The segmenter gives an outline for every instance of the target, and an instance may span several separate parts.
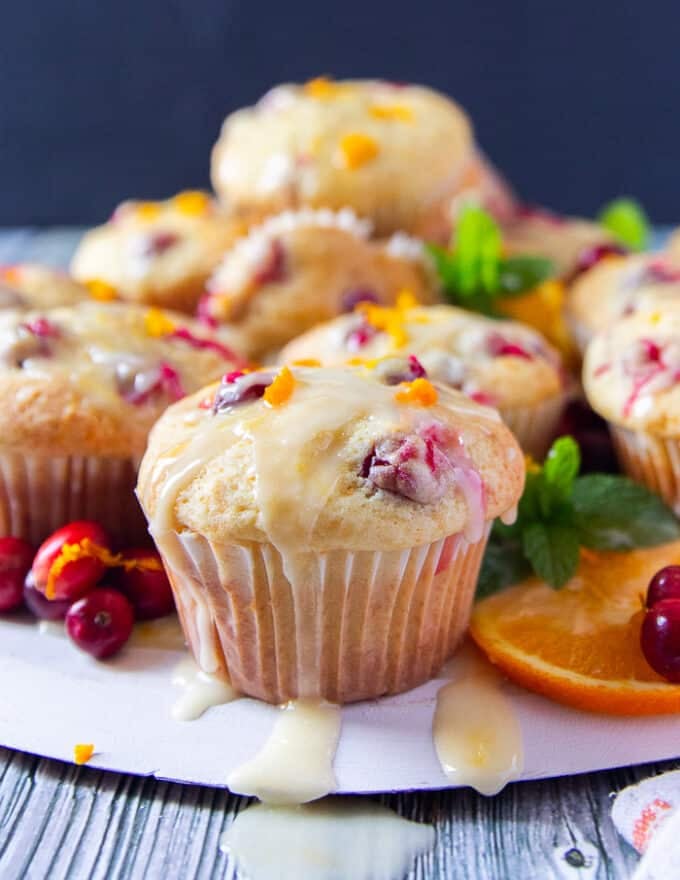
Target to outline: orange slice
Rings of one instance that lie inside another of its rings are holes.
[[[647,664],[640,647],[639,634],[644,613],[643,602],[649,580],[657,570],[669,564],[680,564],[680,541],[624,553],[582,551],[578,573],[560,590],[554,590],[537,578],[531,578],[475,605],[471,625],[472,637],[494,663],[511,679],[523,686],[559,702],[585,710],[622,715],[670,714],[680,712],[680,685],[669,684]]]

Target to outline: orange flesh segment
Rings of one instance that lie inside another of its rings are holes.
[[[581,556],[578,574],[561,590],[553,590],[537,578],[532,578],[476,604],[471,623],[471,636],[488,656],[507,676],[521,685],[555,700],[584,710],[623,715],[667,714],[680,712],[680,685],[670,684],[647,664],[640,647],[639,634],[644,612],[643,603],[649,580],[660,568],[670,564],[680,564],[680,546],[679,542],[623,553],[589,551]]]

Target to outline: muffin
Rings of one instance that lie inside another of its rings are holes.
[[[8,308],[15,309],[41,309],[72,305],[90,297],[89,289],[75,280],[65,271],[34,263],[22,263],[0,266],[0,310]]]
[[[568,279],[589,261],[589,256],[594,250],[606,245],[620,249],[612,235],[603,227],[596,222],[577,218],[560,216],[539,208],[523,208],[516,213],[510,222],[506,223],[503,228],[503,241],[509,253],[515,255],[523,255],[527,254],[544,256],[553,262],[556,275]]]
[[[138,462],[145,448],[148,431],[166,406],[237,366],[239,361],[220,339],[183,316],[136,306],[87,302],[78,306],[28,312],[5,310],[0,313],[0,533],[24,538],[36,544],[68,520],[87,518],[101,522],[116,538],[137,540],[145,533],[143,520],[133,493]]]
[[[340,210],[346,206],[373,220],[378,236],[400,230],[437,239],[450,232],[452,200],[465,188],[480,192],[504,206],[512,196],[474,146],[470,122],[460,107],[445,96],[424,87],[366,80],[336,82],[320,77],[303,85],[285,84],[272,89],[254,106],[228,115],[213,151],[211,170],[213,186],[229,211],[266,214],[303,206]]]
[[[114,289],[121,299],[189,312],[194,310],[203,291],[206,280],[219,261],[223,253],[246,227],[241,221],[227,220],[207,193],[187,191],[165,201],[155,202],[126,201],[117,208],[108,222],[84,235],[72,259],[71,268],[74,277],[84,282],[96,282]]]
[[[255,227],[228,252],[206,286],[208,292],[199,309],[199,317],[211,324],[227,323],[238,332],[243,347],[250,357],[265,359],[288,341],[316,324],[352,309],[361,300],[392,304],[401,290],[408,289],[420,300],[430,303],[438,298],[438,285],[423,255],[422,243],[403,234],[394,235],[388,242],[369,241],[370,223],[359,219],[348,209],[340,211],[302,209],[297,212],[284,212]]]
[[[444,305],[421,307],[402,297],[395,308],[385,308],[368,304],[358,306],[355,312],[313,329],[290,343],[282,352],[282,361],[315,359],[326,365],[347,363],[357,358],[378,362],[375,369],[386,375],[402,372],[409,355],[413,373],[456,389],[483,404],[496,407],[526,452],[542,458],[549,447],[565,403],[564,373],[559,354],[535,330],[514,322],[493,320],[452,306]]]
[[[680,301],[680,252],[673,264],[670,252],[668,255],[656,254],[610,255],[599,261],[589,270],[578,277],[567,295],[565,309],[566,318],[579,348],[584,350],[591,338],[598,332],[607,328],[613,322],[641,308],[653,307],[657,302],[660,308],[667,302]]]
[[[666,302],[660,309],[644,309],[620,320],[594,337],[586,350],[583,379],[586,394],[591,407],[607,420],[622,467],[629,475],[660,494],[675,511],[680,514],[680,304]]]
[[[393,386],[383,383],[379,372],[364,368],[286,367],[231,377],[169,408],[152,431],[140,471],[138,495],[172,584],[187,640],[202,670],[227,677],[238,691],[274,703],[305,696],[343,703],[407,690],[430,678],[453,652],[466,627],[487,534],[494,516],[512,516],[523,486],[524,464],[520,449],[495,412],[448,388],[436,388],[423,378]]]

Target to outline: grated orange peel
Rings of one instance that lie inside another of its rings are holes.
[[[421,377],[409,382],[401,383],[395,395],[396,402],[424,407],[430,407],[437,403],[438,397],[438,393],[435,387],[428,380]]]
[[[46,599],[54,599],[56,594],[56,580],[68,564],[85,558],[98,559],[107,567],[120,567],[127,571],[135,570],[158,571],[163,567],[157,558],[152,557],[136,559],[125,559],[122,554],[114,554],[107,548],[97,544],[89,538],[83,538],[80,542],[65,543],[51,565],[48,574],[45,592]]]

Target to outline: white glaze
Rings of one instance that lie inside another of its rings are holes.
[[[269,737],[260,751],[250,760],[234,770],[227,779],[228,786],[235,793],[254,796],[265,802],[273,804],[300,804],[320,798],[334,790],[336,786],[333,763],[341,726],[340,707],[322,701],[302,699],[289,702],[281,707],[279,716]]]
[[[405,820],[386,807],[366,799],[328,798],[314,804],[286,807],[257,804],[239,813],[230,827],[220,838],[220,848],[229,853],[242,873],[252,880],[364,880],[400,880],[409,870],[415,857],[434,846],[435,836],[434,827]]]
[[[172,706],[171,717],[178,721],[188,721],[197,719],[205,713],[209,708],[230,702],[239,697],[238,693],[233,689],[229,683],[202,671],[191,657],[187,657],[179,663],[174,672],[172,680],[173,684],[182,688],[182,693]]]
[[[501,691],[502,680],[488,662],[477,652],[468,647],[450,663],[453,679],[439,690],[433,724],[434,745],[444,772],[454,785],[468,785],[485,795],[495,795],[509,782],[519,777],[523,768],[523,745],[521,728],[509,698]]]

